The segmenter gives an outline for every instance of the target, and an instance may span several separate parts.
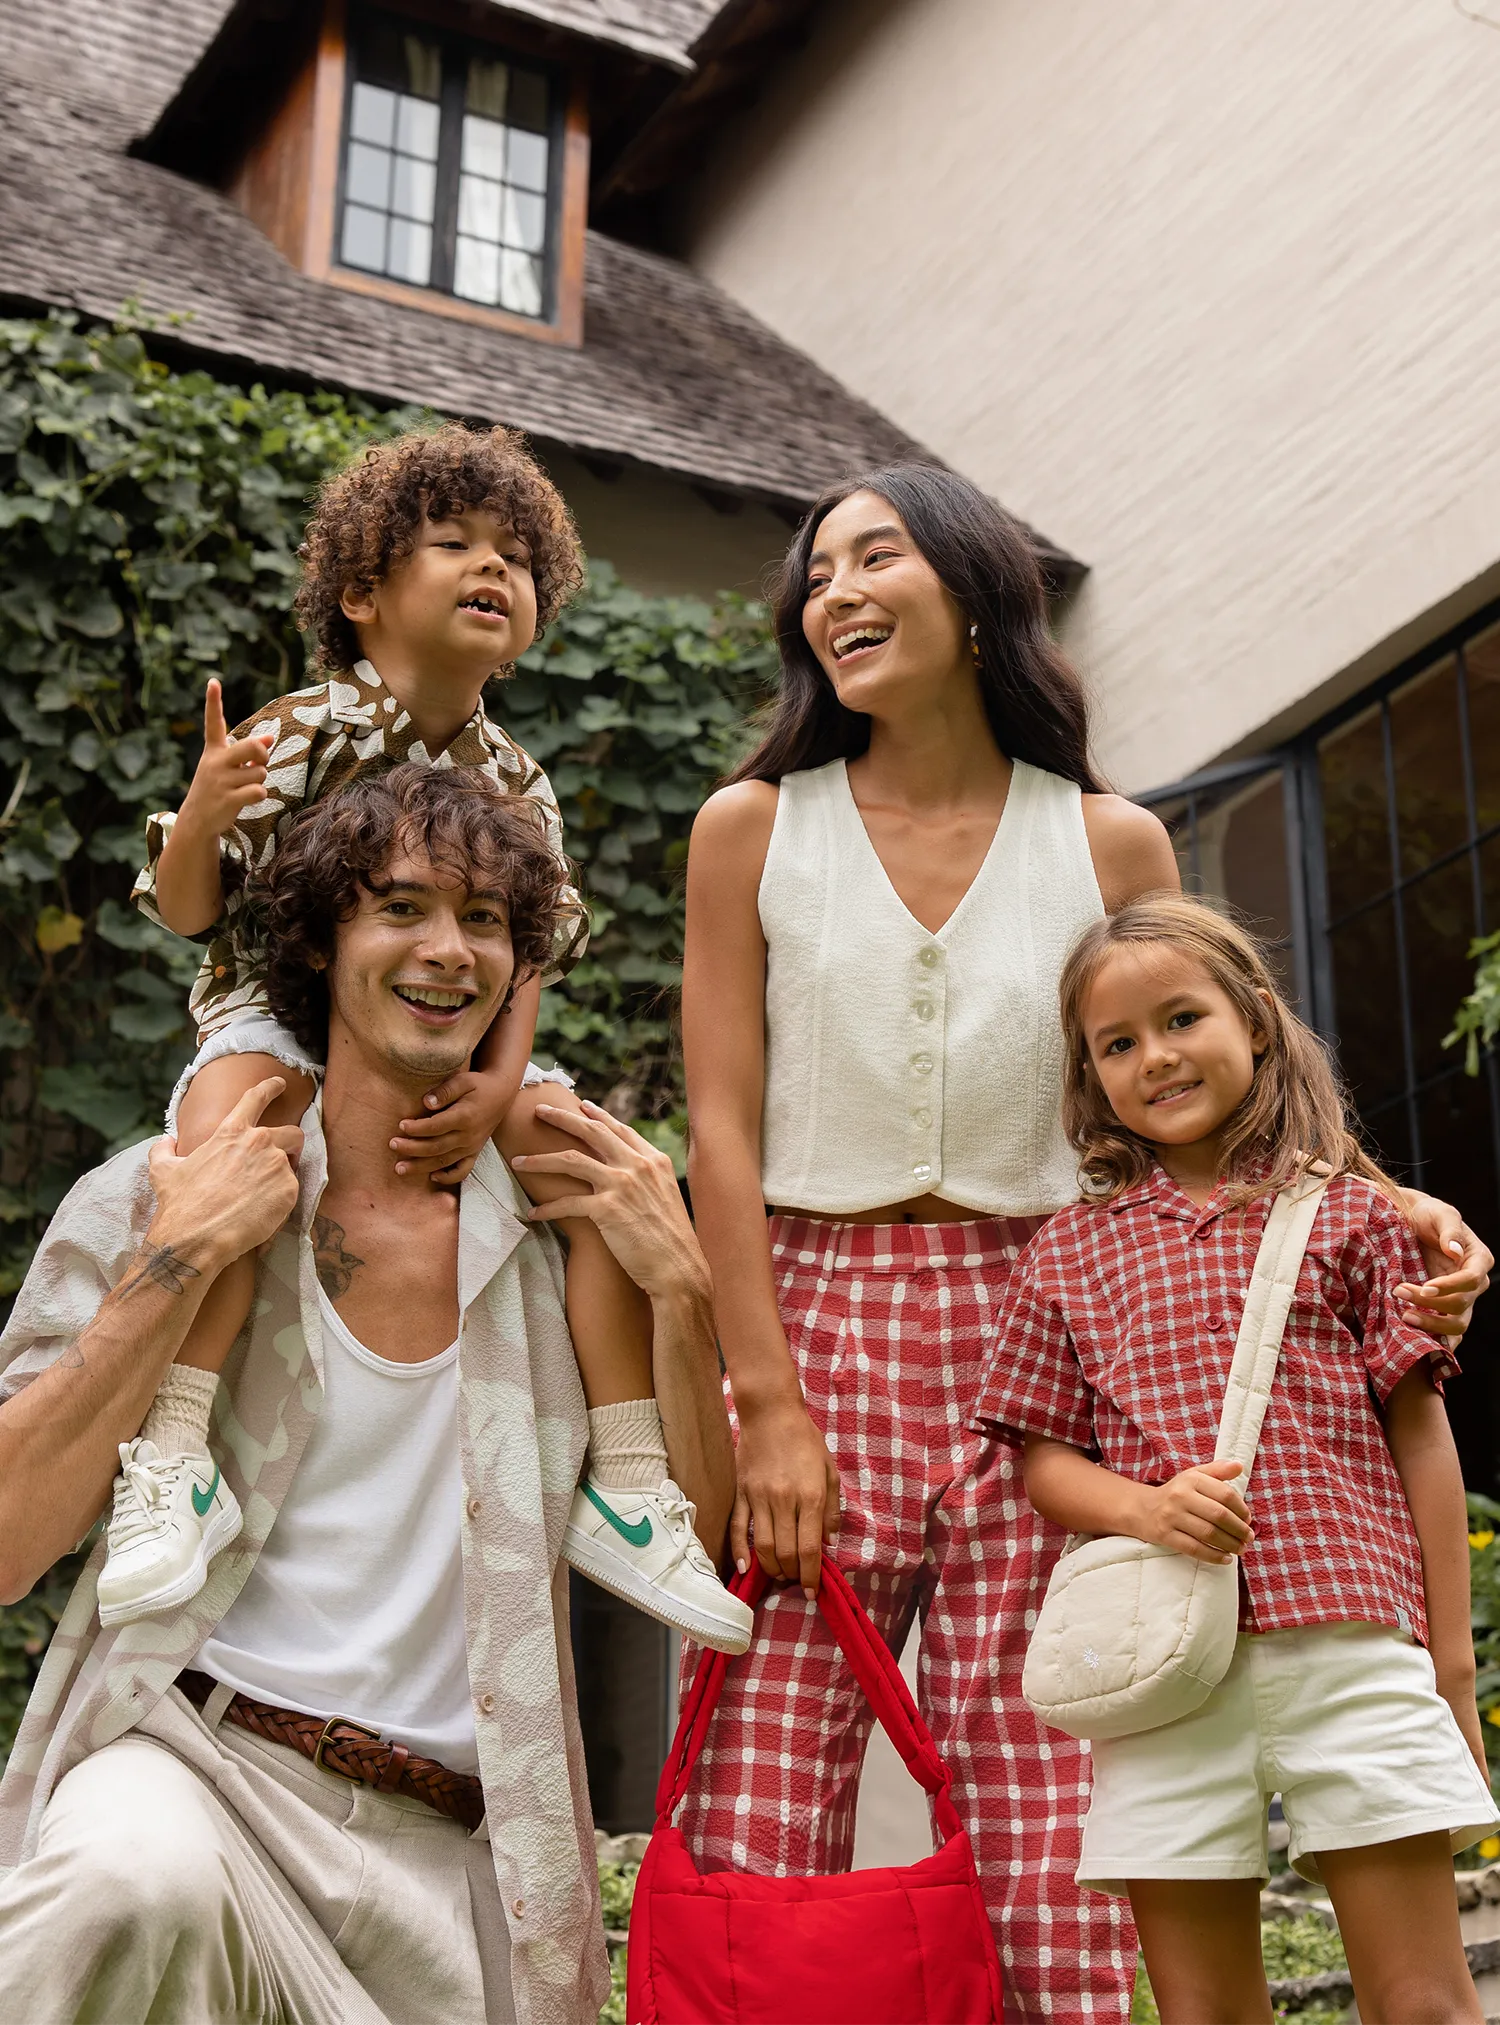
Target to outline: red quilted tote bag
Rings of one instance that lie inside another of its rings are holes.
[[[913,1776],[932,1797],[940,1848],[918,1864],[824,1876],[782,1877],[699,1871],[671,1817],[689,1785],[730,1663],[725,1654],[703,1652],[657,1792],[657,1820],[635,1887],[628,1952],[627,2011],[628,2025],[1001,2025],[1002,2001],[999,1967],[969,1840],[950,1797],[951,1780],[891,1654],[836,1567],[826,1558],[817,1602],[875,1714]],[[769,1586],[757,1562],[732,1589],[754,1607]]]

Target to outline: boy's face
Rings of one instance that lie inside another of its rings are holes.
[[[386,577],[365,595],[344,594],[342,608],[356,628],[362,651],[382,672],[417,667],[487,677],[495,668],[518,659],[536,638],[537,610],[529,547],[513,528],[485,511],[466,511],[446,520],[422,520],[412,554],[395,562]]]

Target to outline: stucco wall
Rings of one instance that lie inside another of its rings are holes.
[[[809,46],[732,135],[688,218],[688,257],[778,330],[1093,567],[1067,630],[1102,702],[1102,758],[1127,789],[1169,780],[1343,695],[1477,595],[1500,559],[1500,31],[1465,19],[1448,0],[1154,0],[1149,7],[1057,0],[831,0]]]

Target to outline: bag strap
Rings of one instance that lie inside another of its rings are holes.
[[[962,1828],[951,1798],[951,1776],[914,1702],[898,1664],[838,1568],[825,1553],[817,1600],[820,1610],[876,1716],[912,1776],[932,1796],[937,1827],[944,1841]],[[657,1826],[665,1825],[684,1796],[705,1743],[730,1660],[726,1654],[705,1649],[683,1703],[677,1732],[657,1786]],[[730,1592],[755,1609],[771,1584],[756,1560],[749,1570],[730,1585]]]
[[[1215,1449],[1215,1460],[1239,1460],[1244,1469],[1234,1488],[1244,1493],[1254,1461],[1299,1273],[1329,1176],[1306,1173],[1275,1197],[1259,1247],[1236,1342]]]

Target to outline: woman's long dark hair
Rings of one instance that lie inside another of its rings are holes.
[[[978,682],[989,724],[1003,753],[1066,778],[1088,792],[1104,791],[1090,759],[1087,704],[1079,678],[1055,645],[1048,630],[1045,591],[1037,558],[1025,529],[970,481],[940,467],[908,462],[864,473],[828,489],[812,506],[777,573],[771,599],[782,670],[762,742],[729,778],[779,781],[783,775],[858,756],[869,747],[870,719],[843,706],[802,632],[809,563],[819,527],[830,511],[858,492],[871,491],[892,505],[919,550],[977,632]]]

